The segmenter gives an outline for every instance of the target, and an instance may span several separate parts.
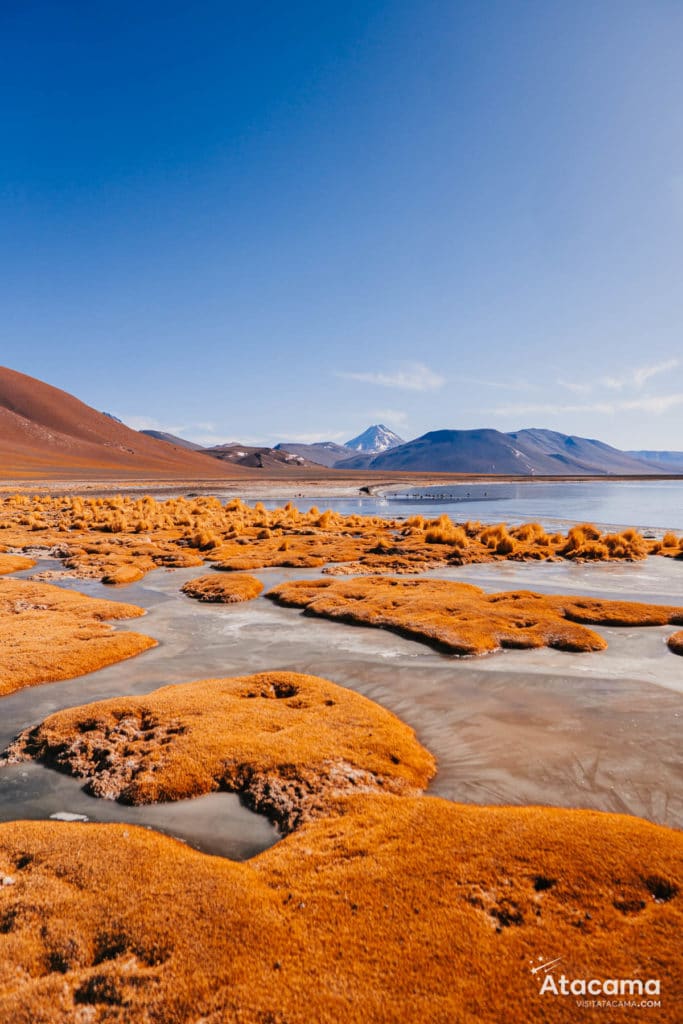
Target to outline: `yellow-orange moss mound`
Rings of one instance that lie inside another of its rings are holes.
[[[145,574],[142,569],[130,564],[123,564],[112,568],[106,572],[102,577],[102,583],[110,585],[126,585],[139,580],[143,578]]]
[[[29,569],[36,564],[34,559],[18,555],[4,553],[0,553],[0,575],[4,575]]]
[[[353,624],[387,628],[411,639],[424,641],[449,652],[462,655],[482,654],[502,648],[531,648],[545,646],[570,651],[588,651],[606,649],[606,641],[585,624],[626,625],[660,625],[683,622],[683,608],[587,598],[543,595],[528,591],[505,592],[489,594],[474,585],[440,580],[410,580],[381,577],[367,577],[353,580],[330,579],[288,582],[275,587],[266,596],[283,605],[305,608],[305,613]]]
[[[683,655],[683,630],[679,630],[670,636],[667,641],[669,647],[672,652],[679,655]]]
[[[27,686],[71,678],[130,657],[156,645],[156,641],[147,636],[133,632],[117,632],[103,620],[129,619],[142,615],[144,610],[136,606],[96,599],[51,585],[20,580],[4,579],[0,581],[0,697]]]
[[[221,789],[242,792],[246,800],[288,829],[301,820],[321,813],[341,795],[356,791],[418,792],[436,771],[433,757],[418,743],[411,729],[388,711],[359,694],[316,677],[292,673],[276,672],[229,679],[216,679],[165,687],[143,697],[116,698],[61,711],[21,734],[3,757],[11,762],[34,758],[88,780],[86,789],[93,794],[135,804],[175,800]]]
[[[242,574],[226,576],[215,574],[210,574],[188,581],[181,589],[186,595],[204,602],[236,603],[250,600],[258,597],[263,590],[263,584],[253,576]]]
[[[540,980],[530,966],[561,957],[555,977],[661,980],[661,1008],[643,1012],[660,1024],[677,1023],[680,1010],[681,834],[625,816],[538,808],[483,808],[454,805],[439,799],[364,795],[345,800],[340,816],[310,822],[246,865],[200,854],[171,839],[131,826],[23,822],[0,825],[0,1019],[19,1024],[71,1024],[75,1021],[147,1022],[151,1024],[265,1024],[363,1024],[390,1021],[534,1024],[577,1021],[576,996],[539,995]],[[633,1020],[632,1007],[603,1010],[610,1022]]]

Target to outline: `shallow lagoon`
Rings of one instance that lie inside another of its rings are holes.
[[[345,513],[395,517],[419,514],[432,517],[445,513],[457,520],[473,519],[488,523],[506,522],[512,525],[536,520],[552,531],[582,522],[591,522],[599,525],[621,527],[635,526],[659,532],[669,529],[683,530],[683,479],[673,480],[605,480],[578,482],[545,482],[533,481],[506,483],[465,483],[394,491],[378,484],[379,494],[349,498],[318,499],[315,503]],[[314,503],[310,498],[295,498],[291,499],[302,512]],[[263,503],[269,508],[277,507],[282,501],[268,500]]]

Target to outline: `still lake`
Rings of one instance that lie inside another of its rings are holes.
[[[579,482],[509,482],[464,483],[391,491],[387,488],[383,493],[369,496],[316,498],[315,502],[321,509],[330,508],[339,512],[394,517],[421,514],[432,517],[445,513],[458,520],[475,519],[488,523],[504,521],[511,524],[537,520],[550,529],[582,522],[611,526],[635,526],[656,531],[683,530],[683,479],[671,480],[641,480],[627,481],[607,480]],[[314,501],[309,497],[291,499],[300,510],[307,510]],[[283,504],[281,499],[263,501],[268,509]]]

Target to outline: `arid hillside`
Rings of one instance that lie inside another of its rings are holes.
[[[240,476],[240,466],[222,464],[218,460],[144,435],[95,410],[71,395],[36,379],[0,366],[0,477],[7,479],[79,477],[96,479],[115,476],[125,478],[153,477],[159,479],[205,479]]]

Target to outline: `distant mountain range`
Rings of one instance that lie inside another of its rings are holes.
[[[267,469],[298,468],[305,467],[318,468],[319,464],[306,459],[300,455],[277,448],[246,446],[237,443],[213,446],[204,450],[205,454],[222,461],[248,468]]]
[[[657,468],[657,472],[666,473],[683,474],[683,451],[631,451],[626,453]]]
[[[338,469],[354,469],[450,472],[484,474],[529,475],[641,475],[649,473],[665,472],[650,463],[598,441],[537,428],[505,433],[491,429],[434,431],[375,456],[360,455],[336,464]]]
[[[309,460],[305,456],[290,452],[278,446],[274,448],[243,445],[238,442],[215,445],[208,448],[166,432],[146,429],[140,432],[146,435],[171,444],[197,451],[218,460],[247,468],[292,468],[296,466],[318,467],[322,463]]]
[[[507,433],[492,429],[432,431],[406,443],[383,425],[376,425],[343,446],[328,442],[276,446],[296,453],[312,461],[340,470],[394,470],[422,472],[444,472],[521,475],[631,475],[683,473],[683,452],[625,452],[597,440],[568,435],[541,428],[533,428]],[[380,447],[387,434],[390,442]],[[359,450],[350,450],[355,441]]]
[[[324,441],[308,444],[283,442],[276,445],[275,450],[284,450],[329,468],[334,467],[343,461],[362,453],[369,455],[378,454],[404,443],[401,437],[382,424],[376,424],[367,428],[363,433],[341,445],[331,441]]]
[[[316,464],[330,468],[355,454],[352,449],[329,441],[308,444],[298,443],[280,443],[275,445],[275,450],[288,452],[299,456]]]
[[[296,455],[301,466],[315,464],[339,470],[401,471],[406,472],[443,472],[532,476],[591,475],[637,475],[683,473],[683,452],[625,452],[599,441],[540,428],[531,428],[505,433],[492,429],[432,431],[407,443],[383,424],[375,425],[342,446],[328,440],[309,444],[283,442],[270,449],[256,449],[234,443],[205,450],[209,454],[251,466],[267,468],[288,454],[287,463]]]
[[[539,428],[503,433],[494,429],[433,431],[406,442],[383,424],[374,425],[344,445],[323,441],[312,444],[279,444],[271,448],[232,443],[203,448],[194,442],[160,431],[134,431],[110,414],[96,411],[66,392],[12,370],[0,367],[0,477],[5,479],[36,478],[72,479],[89,478],[205,479],[250,476],[253,470],[271,470],[276,478],[301,472],[319,474],[321,466],[338,470],[469,473],[529,476],[683,474],[683,451],[621,451],[602,442]]]

